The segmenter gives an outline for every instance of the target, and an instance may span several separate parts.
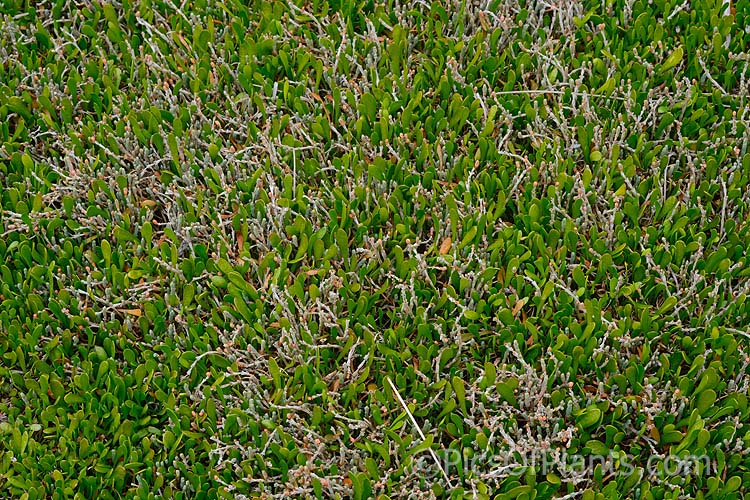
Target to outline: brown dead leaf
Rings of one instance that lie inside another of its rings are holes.
[[[650,429],[650,434],[652,438],[659,442],[661,441],[661,437],[659,432],[655,425],[652,425]]]
[[[448,238],[444,239],[439,248],[439,253],[440,255],[444,255],[448,253],[451,248],[452,244],[452,240],[451,237],[446,237]]]
[[[513,317],[514,316],[516,316],[521,309],[525,303],[525,301],[521,299],[519,299],[515,304],[512,310]]]
[[[338,377],[336,378],[335,378],[332,384],[330,391],[333,392],[337,392],[340,386],[340,381]]]
[[[646,423],[649,429],[649,433],[652,438],[659,442],[661,441],[661,437],[659,432],[656,426],[651,419],[647,416],[646,417]]]

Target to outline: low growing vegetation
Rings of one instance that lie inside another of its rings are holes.
[[[29,499],[140,498],[349,498],[606,499],[741,498],[750,485],[750,332],[750,205],[750,3],[715,0],[523,0],[245,1],[235,0],[0,0],[0,497]]]

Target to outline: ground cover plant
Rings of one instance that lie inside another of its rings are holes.
[[[659,0],[544,1],[498,0],[273,1],[205,0],[34,1],[0,0],[0,493],[3,498],[397,498],[604,499],[742,498],[750,483],[750,353],[749,176],[750,4],[746,2]]]

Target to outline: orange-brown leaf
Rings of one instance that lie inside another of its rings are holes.
[[[118,309],[119,312],[121,312],[135,316],[139,317],[143,314],[142,313],[141,309],[137,308],[135,309]]]
[[[439,255],[443,255],[447,254],[450,250],[452,245],[452,241],[451,237],[446,237],[448,238],[444,239],[439,248]]]

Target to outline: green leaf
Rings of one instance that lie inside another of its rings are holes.
[[[349,258],[349,238],[347,234],[343,229],[339,228],[336,232],[336,242],[342,257],[345,261]]]
[[[102,240],[101,243],[101,248],[103,256],[105,263],[106,266],[109,267],[111,262],[111,253],[112,251],[110,243],[106,240]]]
[[[596,407],[592,406],[584,410],[579,416],[576,420],[577,425],[581,427],[582,429],[586,429],[598,424],[602,417],[602,413],[600,409]]]
[[[675,67],[678,63],[682,61],[684,53],[682,46],[680,46],[672,52],[669,57],[665,60],[660,69],[660,73],[664,73],[670,70]]]
[[[443,408],[438,416],[437,420],[440,421],[446,416],[452,413],[456,409],[457,405],[455,399],[449,399],[443,404]]]
[[[424,441],[420,442],[420,443],[409,450],[409,455],[416,455],[420,453],[425,451],[431,447],[434,439],[432,434],[427,434]]]
[[[188,283],[183,287],[183,292],[182,302],[185,307],[190,305],[194,297],[196,289],[192,283]]]
[[[152,224],[147,221],[142,225],[141,230],[141,234],[145,243],[149,246],[151,243],[153,232]]]
[[[454,376],[452,380],[452,386],[454,391],[460,408],[464,415],[467,415],[466,398],[466,392],[463,380],[459,376]]]
[[[274,384],[277,389],[283,388],[281,377],[281,372],[279,367],[276,361],[271,357],[269,357],[268,362],[269,367],[269,371],[273,378]]]

